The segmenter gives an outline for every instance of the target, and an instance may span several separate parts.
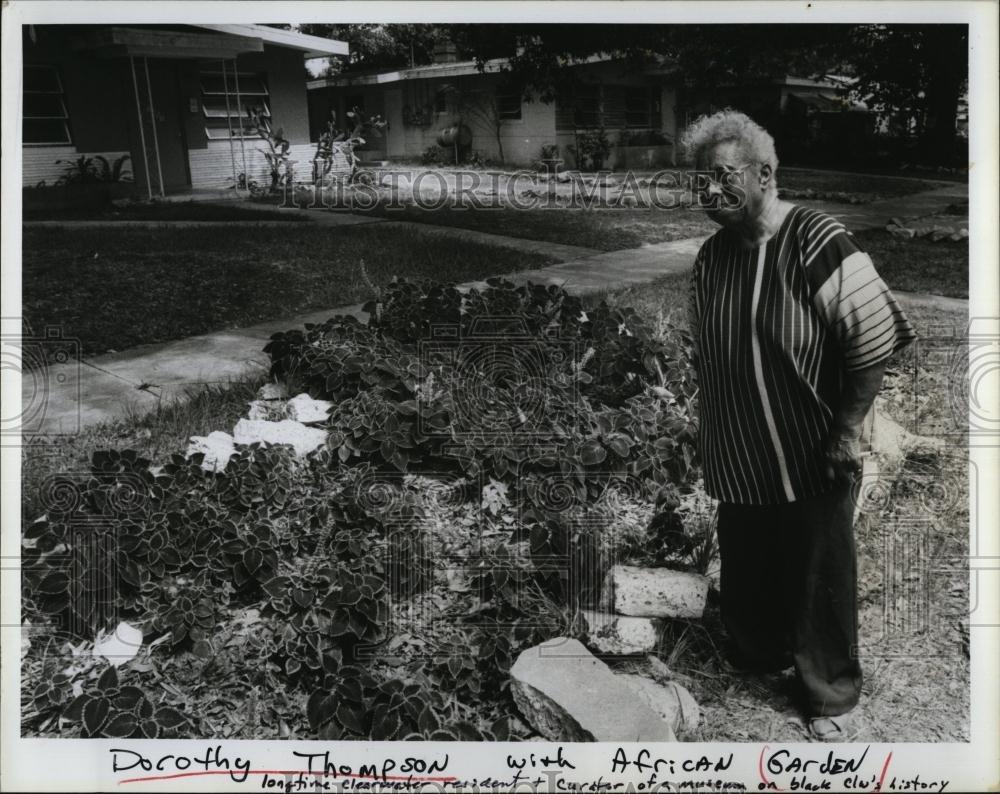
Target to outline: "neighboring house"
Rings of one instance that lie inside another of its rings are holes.
[[[520,92],[509,90],[500,71],[503,61],[490,61],[482,73],[473,61],[457,61],[447,49],[436,54],[435,64],[369,74],[344,74],[308,82],[312,134],[315,139],[333,110],[342,124],[345,113],[356,106],[369,115],[379,114],[389,123],[382,138],[371,140],[360,154],[367,160],[392,159],[415,160],[436,143],[443,130],[460,123],[469,128],[473,137],[467,148],[496,161],[502,153],[506,165],[529,166],[541,159],[543,147],[556,146],[566,168],[576,166],[575,152],[581,133],[604,128],[613,145],[606,167],[654,168],[674,163],[677,130],[675,90],[660,76],[630,72],[623,63],[597,57],[573,67],[580,79],[574,96],[559,95],[554,102],[523,101]]]
[[[269,172],[257,134],[246,125],[246,107],[259,108],[292,144],[291,155],[310,174],[315,147],[310,143],[304,58],[348,54],[346,43],[253,24],[199,25],[94,25],[26,26],[23,43],[23,185],[54,184],[66,169],[55,161],[100,154],[112,161],[128,154],[138,193],[149,196],[198,189],[231,187],[244,181],[241,174],[265,183]]]
[[[853,82],[849,79],[831,75],[818,80],[789,76],[745,86],[719,87],[708,96],[691,97],[685,109],[685,121],[725,107],[734,107],[746,113],[769,130],[775,139],[779,157],[784,162],[850,159],[869,144],[876,131],[876,118],[863,103],[850,101],[845,94]]]

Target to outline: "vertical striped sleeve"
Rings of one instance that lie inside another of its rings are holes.
[[[878,274],[870,257],[858,247],[851,235],[844,230],[817,241],[807,268],[813,290],[813,305],[840,348],[847,372],[862,369],[883,361],[915,340],[916,332],[887,286]]]
[[[699,249],[691,274],[689,281],[687,301],[688,317],[688,326],[692,337],[693,353],[693,362],[696,369],[700,358],[699,351],[699,325],[701,313],[701,303],[699,283],[702,274],[702,270],[707,242]]]

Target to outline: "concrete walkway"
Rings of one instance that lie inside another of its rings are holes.
[[[358,304],[276,320],[246,328],[221,331],[162,344],[148,345],[22,375],[23,416],[34,416],[26,431],[41,434],[75,434],[81,428],[122,416],[126,411],[142,413],[184,397],[189,389],[203,384],[228,382],[254,371],[265,372],[269,362],[261,349],[273,333],[324,321],[337,313],[365,317]],[[663,275],[688,270],[704,238],[694,238],[611,252],[598,252],[588,248],[507,237],[469,230],[330,212],[308,212],[318,225],[351,226],[360,223],[381,223],[411,226],[425,232],[550,255],[558,264],[505,276],[516,283],[532,282],[561,285],[574,294],[589,294],[652,281]],[[912,219],[941,212],[948,204],[967,198],[966,185],[955,186],[866,205],[840,205],[817,202],[797,202],[823,209],[841,218],[852,229],[879,228],[893,217]],[[935,296],[908,295],[904,298],[955,308],[968,303]],[[463,287],[483,287],[485,282],[471,282]],[[179,222],[167,225],[203,225],[197,222]]]
[[[816,208],[835,216],[852,230],[859,230],[885,227],[892,218],[904,220],[913,220],[943,213],[949,205],[968,201],[968,184],[957,183],[949,186],[929,191],[872,202],[868,204],[852,205],[822,201],[800,200],[793,200],[793,203]]]

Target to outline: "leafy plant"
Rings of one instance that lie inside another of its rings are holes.
[[[306,706],[309,725],[324,740],[359,739],[386,741],[406,739],[437,741],[486,741],[507,740],[509,729],[506,719],[497,720],[492,729],[480,729],[467,720],[445,719],[443,698],[439,692],[423,683],[407,683],[397,678],[379,682],[365,669],[358,667],[343,668],[338,679],[312,693]]]
[[[369,137],[381,137],[388,123],[378,115],[369,117],[360,109],[356,107],[346,113],[348,124],[342,129],[338,127],[336,113],[332,111],[324,129],[319,138],[314,161],[319,165],[314,177],[317,183],[324,184],[333,167],[335,160],[342,158],[346,163],[349,181],[354,181],[358,175],[359,158],[354,150],[365,146]]]
[[[293,166],[294,162],[290,156],[291,141],[284,137],[283,128],[272,129],[270,120],[260,107],[247,107],[247,115],[250,127],[267,146],[267,149],[258,149],[264,156],[267,162],[270,174],[270,184],[267,192],[276,193],[281,187],[292,188],[294,175]]]
[[[62,715],[67,719],[81,724],[81,737],[86,738],[124,738],[145,739],[168,738],[174,736],[179,728],[191,722],[190,718],[177,709],[167,706],[156,706],[140,687],[120,684],[116,669],[110,666],[93,685],[69,703]]]
[[[126,154],[109,163],[108,159],[101,155],[81,155],[74,160],[57,160],[56,164],[65,166],[63,175],[56,181],[58,185],[77,184],[116,183],[123,181],[131,181],[132,176],[131,172],[126,170],[126,165],[130,160],[130,155]]]
[[[571,148],[577,160],[578,167],[582,169],[597,171],[601,170],[611,150],[611,144],[605,129],[601,128],[578,133],[576,137],[576,144]]]

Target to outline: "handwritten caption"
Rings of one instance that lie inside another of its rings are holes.
[[[685,754],[682,749],[666,756],[643,747],[619,747],[603,760],[585,746],[550,745],[542,751],[501,753],[491,761],[504,771],[489,775],[468,775],[469,759],[449,752],[410,752],[357,762],[328,751],[290,750],[281,768],[265,768],[244,755],[227,753],[219,743],[190,754],[152,754],[132,748],[110,748],[111,769],[119,785],[153,781],[191,778],[192,791],[205,776],[224,776],[234,783],[250,784],[265,791],[286,792],[328,791],[503,792],[604,792],[779,791],[944,792],[950,780],[892,770],[892,752],[882,754],[867,746],[841,750],[801,751],[763,746],[752,769],[745,754],[738,761],[735,754]]]

